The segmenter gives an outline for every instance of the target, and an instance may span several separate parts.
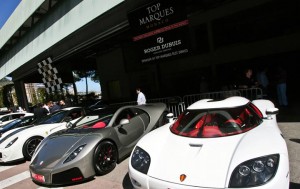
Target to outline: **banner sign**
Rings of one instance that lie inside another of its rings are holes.
[[[144,63],[167,58],[186,54],[189,52],[188,45],[188,22],[187,17],[185,12],[185,8],[184,1],[178,0],[165,0],[163,1],[156,1],[150,4],[146,5],[131,12],[128,15],[129,22],[132,30],[133,36],[132,40],[135,43],[136,49],[141,59],[141,62]]]
[[[56,68],[57,67],[52,66],[52,60],[50,57],[37,64],[38,68],[37,67],[39,74],[41,74],[43,76],[42,80],[45,86],[47,93],[50,93],[61,89],[62,87],[62,80],[59,76],[58,78],[58,72]]]

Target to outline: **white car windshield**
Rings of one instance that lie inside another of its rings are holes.
[[[36,123],[33,123],[36,125],[45,124],[58,123],[63,121],[63,120],[69,112],[70,111],[58,111],[56,112],[51,114],[44,117]]]
[[[233,135],[243,133],[252,129],[259,125],[262,121],[262,115],[260,111],[252,103],[246,104],[248,105],[237,107],[231,108],[213,109],[187,110],[181,114],[176,122],[171,126],[170,130],[175,134],[188,137],[199,138],[208,138],[221,137]]]

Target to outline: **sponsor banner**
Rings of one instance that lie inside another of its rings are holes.
[[[61,89],[62,87],[62,80],[59,76],[58,78],[58,72],[56,68],[57,67],[52,66],[52,60],[50,57],[38,63],[37,66],[38,72],[43,76],[42,80],[45,86],[47,93],[55,92],[56,91]]]
[[[188,46],[188,22],[187,17],[185,12],[185,8],[184,1],[176,0],[166,0],[162,1],[156,1],[150,4],[146,5],[131,12],[128,15],[129,22],[131,27],[133,36],[132,39],[135,45],[139,56],[142,63],[150,62],[173,57],[187,54],[189,51]]]

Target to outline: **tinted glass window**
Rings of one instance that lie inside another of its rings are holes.
[[[0,118],[0,122],[1,120],[2,122],[10,120],[10,118],[9,120],[10,116],[2,116],[4,117]]]
[[[127,119],[129,120],[136,116],[134,112],[130,109],[128,108],[129,109],[125,109],[120,112],[117,117],[115,121],[114,125],[119,125],[120,121],[123,119]]]
[[[4,131],[5,130],[12,129],[13,128],[17,125],[21,123],[21,119],[17,119],[7,124],[2,127]]]
[[[113,114],[109,115],[105,115],[107,116],[99,115],[89,115],[82,118],[77,122],[75,127],[80,129],[83,128],[91,128],[98,129],[106,127],[109,123],[113,115]]]
[[[203,138],[220,137],[233,135],[245,132],[254,128],[259,125],[262,121],[261,113],[255,107],[253,104],[247,104],[249,105],[238,107],[232,108],[214,109],[192,110],[187,110],[181,114],[176,122],[170,128],[173,133],[178,135],[197,138]]]
[[[41,118],[43,119],[36,124],[43,124],[58,123],[62,121],[66,116],[69,112],[70,111],[59,111],[57,112],[56,112],[47,116],[46,116],[43,118]]]
[[[12,119],[20,118],[21,117],[25,115],[26,114],[13,114],[12,117]]]

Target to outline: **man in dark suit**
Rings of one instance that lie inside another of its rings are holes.
[[[34,115],[35,119],[40,119],[45,116],[49,113],[47,109],[43,108],[43,104],[42,103],[38,103],[36,108],[34,110]]]
[[[57,111],[61,109],[61,107],[55,102],[53,102],[51,101],[52,104],[50,108],[50,113],[56,112]]]

